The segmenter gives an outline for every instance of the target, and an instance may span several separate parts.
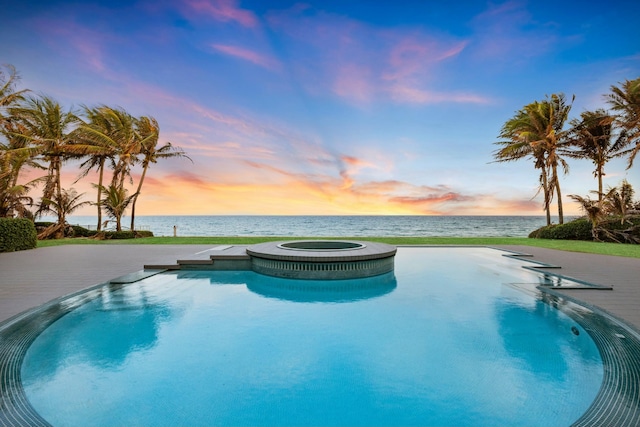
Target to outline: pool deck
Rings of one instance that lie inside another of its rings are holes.
[[[177,260],[200,258],[212,250],[212,245],[123,245],[68,245],[8,253],[0,253],[0,322],[59,297],[129,274],[142,270],[144,265],[176,264]],[[532,255],[529,259],[562,267],[555,273],[596,284],[613,286],[613,290],[576,289],[558,291],[572,298],[603,310],[624,321],[640,332],[640,259],[570,252],[526,246],[496,246],[502,249],[520,252]]]

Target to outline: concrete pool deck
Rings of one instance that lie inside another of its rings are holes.
[[[177,259],[184,259],[203,251],[211,250],[212,245],[68,245],[0,254],[0,322],[59,297],[141,270],[145,264],[175,263]],[[602,285],[612,285],[614,290],[577,289],[557,291],[563,294],[592,306],[602,309],[640,331],[640,259],[570,252],[534,247],[504,245],[497,248],[525,253],[533,256],[529,259],[562,267],[555,272],[567,277]]]

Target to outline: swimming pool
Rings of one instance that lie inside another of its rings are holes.
[[[634,368],[633,360],[610,361],[612,351],[631,344],[626,353],[633,356],[635,337],[587,309],[537,290],[537,286],[555,283],[543,274],[521,268],[525,263],[488,248],[398,248],[394,272],[370,278],[324,282],[275,278],[251,272],[183,271],[159,274],[131,284],[108,284],[60,301],[3,332],[3,343],[16,339],[12,354],[19,385],[3,380],[3,396],[10,395],[40,422],[56,425],[507,425],[571,425],[596,409],[601,412],[616,403],[602,395],[611,391],[611,366],[623,367],[622,378],[628,379]],[[623,405],[637,405],[637,398],[627,392]]]

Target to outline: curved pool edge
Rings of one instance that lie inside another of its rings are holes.
[[[640,333],[630,325],[606,311],[550,289],[538,287],[540,299],[567,314],[587,331],[596,344],[602,356],[604,377],[602,385],[595,399],[589,408],[572,426],[608,425],[627,426],[640,426],[640,361],[633,357],[640,353]],[[33,341],[51,324],[77,307],[96,297],[100,289],[105,286],[123,286],[105,282],[61,297],[17,315],[0,323],[0,426],[51,426],[29,403],[21,383],[21,365],[27,350]]]
[[[594,341],[601,355],[603,366],[603,378],[601,387],[593,402],[584,414],[570,426],[574,427],[603,426],[640,426],[640,359],[636,356],[640,354],[640,334],[636,329],[602,309],[592,306],[548,288],[539,287],[543,300],[568,315],[585,329]]]

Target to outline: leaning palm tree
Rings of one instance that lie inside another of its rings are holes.
[[[102,190],[104,197],[102,200],[102,205],[107,213],[116,223],[116,231],[122,231],[121,219],[132,200],[132,196],[128,196],[127,191],[124,187],[118,186],[112,183],[107,187],[103,187]]]
[[[618,154],[612,139],[613,122],[615,118],[602,109],[594,111],[586,111],[582,113],[580,119],[575,119],[571,121],[570,141],[571,149],[564,152],[568,157],[580,159],[588,159],[592,161],[595,167],[594,174],[598,182],[598,203],[602,208],[603,196],[603,185],[604,167],[607,162]]]
[[[131,182],[130,169],[136,163],[140,148],[141,141],[136,129],[136,119],[124,110],[119,108],[115,108],[105,107],[101,112],[109,122],[110,128],[109,134],[111,138],[117,146],[116,150],[116,154],[112,159],[112,164],[113,174],[111,184],[124,189],[125,180],[128,178]]]
[[[543,150],[546,158],[545,163],[551,174],[549,182],[549,194],[550,198],[555,194],[557,199],[559,223],[563,224],[564,220],[562,198],[558,171],[558,167],[562,168],[565,174],[570,170],[567,163],[561,156],[562,150],[568,143],[567,132],[563,130],[571,107],[571,103],[567,104],[564,94],[553,94],[542,101],[531,104],[527,107],[534,129],[530,143],[532,147]]]
[[[72,145],[72,132],[79,120],[72,110],[64,111],[60,104],[51,98],[46,96],[41,97],[28,97],[20,106],[9,108],[9,113],[19,126],[19,131],[11,136],[27,139],[32,145],[36,146],[43,160],[48,163],[48,174],[45,184],[42,199],[46,202],[41,205],[39,212],[45,211],[47,207],[46,200],[60,200],[62,196],[61,174],[62,164],[70,155],[82,153],[84,148],[80,145]]]
[[[533,159],[535,168],[540,170],[540,175],[539,179],[540,183],[539,191],[543,191],[544,201],[543,205],[546,216],[546,224],[550,226],[551,222],[550,209],[549,210],[550,201],[548,185],[548,175],[545,163],[544,150],[532,147],[529,141],[529,135],[523,133],[523,129],[530,126],[528,113],[524,109],[517,112],[515,116],[504,124],[498,137],[505,138],[504,140],[494,143],[503,147],[494,152],[494,157],[497,162],[507,162],[519,160],[525,158]]]
[[[30,145],[28,139],[19,136],[17,124],[7,119],[0,126],[0,135],[5,136],[6,143],[0,142],[0,217],[12,217],[16,214],[22,217],[31,215],[27,208],[33,204],[33,199],[27,195],[31,189],[42,182],[45,177],[40,177],[23,184],[17,183],[24,166],[34,169],[45,169],[34,159],[39,151],[38,147]]]
[[[606,96],[607,101],[613,110],[617,113],[616,124],[621,130],[619,139],[616,143],[616,148],[620,150],[625,149],[620,155],[628,156],[628,162],[627,169],[632,168],[634,160],[640,149],[640,78],[633,80],[627,80],[618,87],[614,85],[611,88],[611,93]]]
[[[513,118],[507,121],[503,127],[499,136],[506,140],[495,143],[504,147],[493,154],[498,161],[509,161],[527,157],[533,157],[535,161],[535,167],[541,169],[541,184],[544,195],[544,204],[547,215],[547,223],[550,223],[549,205],[555,193],[558,200],[558,209],[559,223],[563,224],[563,214],[562,197],[558,173],[558,167],[562,167],[566,174],[569,166],[561,156],[561,150],[568,142],[566,133],[563,129],[572,105],[567,103],[563,94],[554,94],[540,102],[536,101],[519,110]]]
[[[85,177],[92,169],[97,169],[99,175],[97,189],[97,198],[96,202],[97,210],[97,231],[101,231],[102,221],[102,193],[105,165],[108,160],[115,164],[115,157],[120,146],[119,137],[122,133],[122,129],[119,125],[121,121],[117,120],[118,114],[114,112],[111,108],[103,105],[93,108],[84,107],[84,115],[87,120],[82,122],[75,131],[75,139],[78,143],[88,146],[84,155],[85,159],[80,166],[80,174],[78,179]]]
[[[178,157],[183,157],[191,160],[180,147],[173,146],[169,141],[158,148],[159,136],[159,123],[152,117],[142,116],[136,122],[137,131],[140,138],[140,154],[143,156],[142,161],[142,173],[136,191],[132,196],[131,213],[131,223],[130,228],[133,232],[135,228],[135,209],[137,200],[141,192],[143,183],[148,169],[151,163],[156,163],[160,159],[164,159]]]
[[[56,214],[58,218],[58,222],[48,227],[38,235],[38,239],[46,239],[53,235],[56,238],[64,237],[64,231],[68,224],[67,223],[66,218],[78,209],[91,203],[87,201],[80,201],[84,194],[85,193],[79,194],[72,188],[68,190],[62,189],[59,196],[54,199],[42,199],[43,210],[47,212],[52,212]]]

